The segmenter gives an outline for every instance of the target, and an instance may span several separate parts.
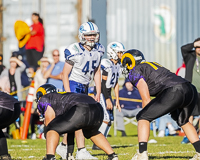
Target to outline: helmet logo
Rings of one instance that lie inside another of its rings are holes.
[[[37,92],[40,92],[38,91],[42,92],[43,96],[44,95],[46,94],[46,90],[42,87],[41,87],[39,88],[38,88]]]
[[[82,34],[83,31],[86,31],[83,26],[80,26],[79,30]]]
[[[117,46],[117,44],[112,44],[111,48],[116,48]]]
[[[135,60],[136,59],[132,56],[133,55],[129,53],[125,53],[122,57],[121,62],[123,65],[123,61],[126,57],[130,59],[131,60],[131,64],[130,66],[127,62],[126,64],[128,70],[129,68],[129,70],[134,68],[136,63]]]

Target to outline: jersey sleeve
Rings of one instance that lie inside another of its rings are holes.
[[[102,59],[101,62],[101,70],[108,73],[110,70],[111,72],[111,65],[109,60],[107,59]]]
[[[102,44],[98,43],[96,46],[96,47],[98,50],[98,51],[101,55],[100,55],[102,59],[102,56],[103,56],[105,52],[105,48]]]
[[[136,87],[139,80],[142,78],[144,79],[144,78],[139,70],[135,69],[134,67],[130,72],[128,78],[132,84]]]
[[[65,49],[64,53],[66,61],[67,62],[71,64],[71,63],[73,64],[78,62],[80,58],[80,57],[82,54],[82,52],[78,45],[78,43],[75,43],[69,46],[69,47]]]

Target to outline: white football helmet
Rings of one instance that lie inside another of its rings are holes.
[[[83,44],[87,45],[91,47],[94,47],[95,43],[98,43],[99,41],[99,31],[97,26],[95,26],[97,25],[91,22],[85,22],[87,23],[84,23],[80,26],[79,31],[79,36],[78,34],[81,44]],[[92,35],[90,34],[95,35],[96,33],[95,39],[91,41],[90,42],[85,39],[85,35]]]
[[[122,52],[122,54],[125,50],[125,48],[123,44],[119,42],[112,42],[108,44],[107,49],[107,54],[110,59],[118,60],[118,52]]]

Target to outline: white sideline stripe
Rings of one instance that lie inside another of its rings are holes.
[[[184,153],[195,153],[195,151],[164,151],[166,152],[162,152],[150,153],[148,153],[152,155],[155,154],[171,154]]]
[[[11,145],[11,147],[27,147],[27,148],[31,146],[27,145]]]
[[[34,158],[40,159],[44,157],[40,156],[42,157],[30,156],[29,157],[25,156],[26,157],[18,157],[15,159],[23,159],[21,158],[25,159],[23,158],[29,159],[33,158],[36,159]]]
[[[37,150],[46,150],[46,148],[41,148],[39,149],[20,149],[24,151]],[[8,151],[14,151],[14,149],[8,149]]]

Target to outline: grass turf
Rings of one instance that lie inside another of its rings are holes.
[[[184,137],[176,136],[169,136],[161,138],[153,137],[152,131],[149,139],[154,139],[158,142],[149,144],[148,145],[149,159],[168,160],[187,160],[195,155],[195,150],[191,144],[181,144],[182,138]],[[46,141],[38,139],[36,140],[27,139],[26,141],[18,140],[8,139],[8,144],[9,152],[14,160],[18,159],[27,160],[27,159],[34,160],[41,160],[45,155],[45,149]],[[117,131],[117,135],[115,138],[113,135],[113,128],[111,128],[110,133],[111,137],[108,137],[108,140],[112,146],[115,152],[117,153],[120,160],[130,160],[136,152],[138,148],[137,137],[137,127],[131,124],[127,124],[126,129],[127,137],[121,137],[121,133]],[[92,150],[92,146],[93,144],[90,140],[86,140],[86,146],[87,150],[91,152],[92,155],[96,157],[100,160],[107,160],[107,155],[103,151],[99,150]],[[59,155],[55,154],[57,159],[61,159]],[[76,152],[76,147],[75,150]],[[74,155],[75,157],[75,152]]]

